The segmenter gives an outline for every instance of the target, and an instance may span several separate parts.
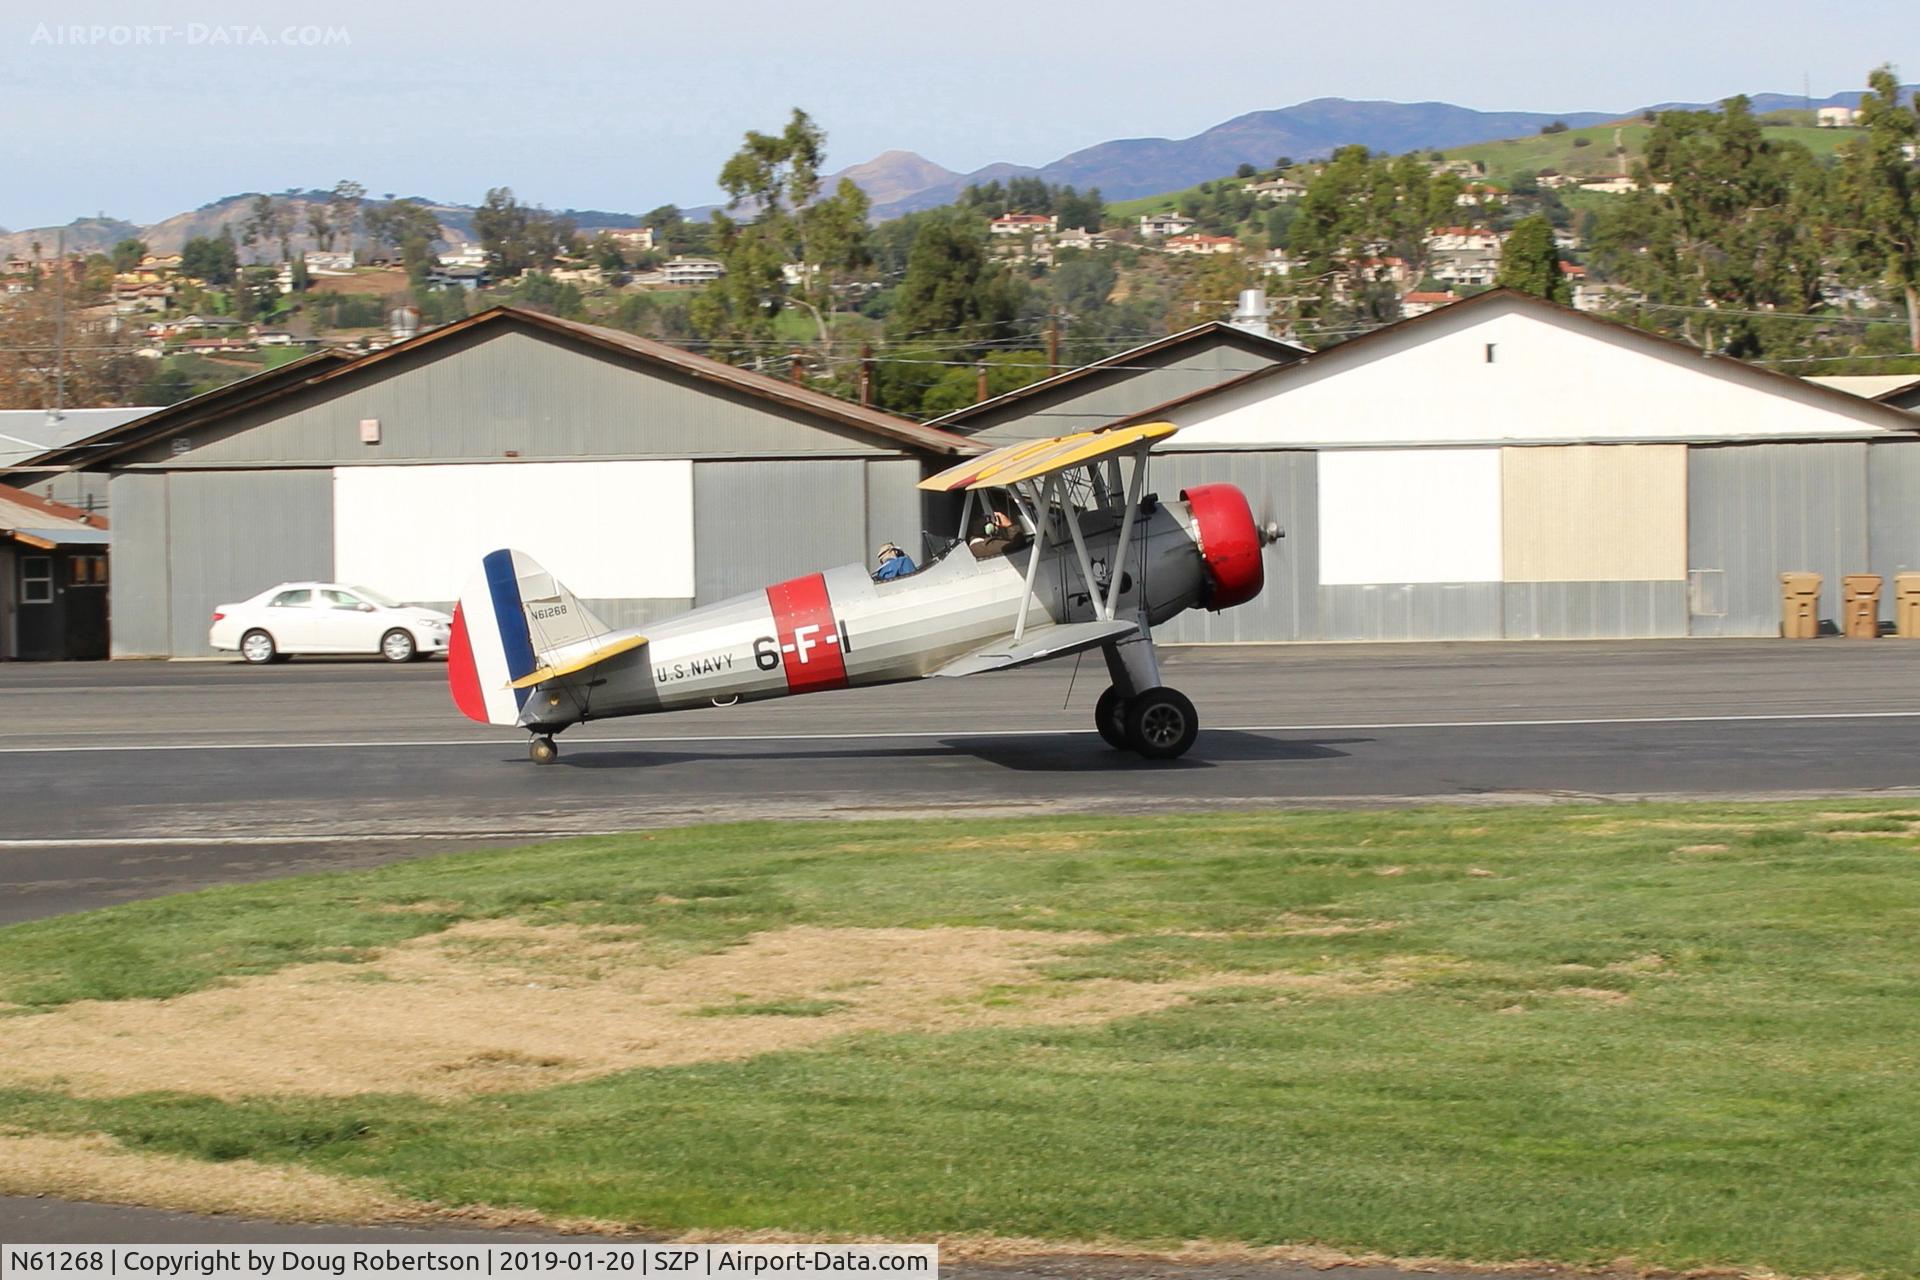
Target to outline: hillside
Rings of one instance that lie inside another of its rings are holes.
[[[876,222],[954,201],[969,185],[1029,176],[1083,190],[1097,186],[1108,200],[1145,209],[1171,206],[1183,189],[1230,174],[1243,162],[1266,168],[1282,155],[1302,160],[1324,157],[1341,145],[1356,144],[1391,153],[1439,149],[1451,158],[1480,160],[1496,182],[1525,170],[1553,169],[1580,175],[1610,173],[1619,166],[1612,153],[1616,128],[1629,158],[1637,156],[1647,130],[1639,112],[1488,112],[1441,102],[1406,103],[1320,98],[1282,108],[1246,113],[1187,138],[1142,137],[1101,142],[1037,167],[998,162],[960,174],[911,151],[895,149],[825,176],[828,189],[844,175],[868,192]],[[155,252],[176,252],[192,237],[217,234],[223,222],[238,230],[254,192],[229,196],[143,228],[106,216],[78,219],[64,228],[41,227],[0,234],[0,253],[30,254],[35,241],[50,255],[57,231],[66,230],[69,250],[99,252],[132,235],[145,240]],[[1806,125],[1777,125],[1768,135],[1802,142],[1819,154],[1829,154],[1852,133],[1812,128],[1809,107],[1856,104],[1861,93],[1850,91],[1811,101],[1797,95],[1761,94],[1752,97],[1755,111],[1806,120]],[[449,239],[472,239],[472,205],[419,199],[437,213]],[[582,230],[639,225],[638,215],[611,211],[562,209]],[[324,199],[326,192],[279,192],[295,205],[295,248],[312,247],[304,230],[306,199]],[[1557,120],[1573,126],[1561,134],[1541,135],[1539,129]],[[1664,103],[1647,110],[1700,108],[1708,103]],[[715,206],[686,208],[691,218],[704,218]]]
[[[1487,166],[1489,181],[1505,185],[1518,173],[1551,171],[1585,177],[1623,172],[1642,156],[1651,126],[1639,117],[1547,135],[1536,134],[1450,148],[1442,152],[1447,159],[1476,161]],[[1765,124],[1762,135],[1771,140],[1800,143],[1818,156],[1832,155],[1847,141],[1860,135],[1858,130],[1825,128],[1794,124]],[[1624,150],[1624,162],[1616,153],[1616,147]]]
[[[258,192],[228,196],[144,227],[112,218],[78,219],[62,228],[39,228],[0,234],[0,254],[30,255],[37,241],[44,256],[53,255],[57,233],[64,231],[69,252],[107,252],[122,239],[135,238],[144,241],[156,254],[178,253],[190,238],[216,236],[223,225],[230,226],[237,237]],[[409,197],[427,205],[437,215],[447,241],[474,240],[473,205],[434,202],[423,197]],[[277,194],[290,205],[296,232],[290,242],[295,251],[318,247],[305,229],[308,202],[325,202],[328,192],[313,191]],[[584,230],[639,226],[639,215],[607,211],[570,209],[557,211]],[[278,257],[277,245],[268,256]]]

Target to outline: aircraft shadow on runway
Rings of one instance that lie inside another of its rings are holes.
[[[1108,747],[1093,735],[971,737],[942,740],[936,744],[911,746],[878,744],[864,747],[796,747],[730,751],[674,750],[671,740],[663,740],[657,748],[600,750],[588,743],[562,751],[557,766],[585,769],[630,769],[734,761],[791,761],[870,760],[895,764],[918,759],[951,759],[964,755],[1010,770],[1047,773],[1093,773],[1208,769],[1224,764],[1300,761],[1345,758],[1351,753],[1338,748],[1374,741],[1369,738],[1309,739],[1285,738],[1237,730],[1203,731],[1190,754],[1174,762],[1152,762]]]

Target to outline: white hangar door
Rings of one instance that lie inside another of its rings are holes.
[[[601,601],[690,600],[695,592],[691,461],[644,461],[339,467],[333,473],[335,577],[408,602],[451,604],[489,551],[510,547],[528,553],[591,607]]]

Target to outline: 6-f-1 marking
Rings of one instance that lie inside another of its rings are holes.
[[[821,645],[833,645],[843,655],[853,651],[845,620],[835,619],[835,628],[830,631],[817,624],[805,624],[795,628],[793,642],[782,645],[774,636],[763,636],[756,639],[753,646],[756,664],[762,670],[774,670],[782,664],[782,654],[791,654],[799,664],[808,665],[810,651]]]

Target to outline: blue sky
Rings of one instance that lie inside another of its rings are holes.
[[[1450,101],[1484,109],[1627,110],[1659,100],[1710,100],[1736,92],[1798,92],[1806,76],[1816,97],[1858,85],[1883,60],[1920,74],[1920,31],[1910,3],[1761,0],[1547,6],[1460,0],[1373,4],[1012,0],[932,5],[868,0],[647,4],[608,0],[428,5],[350,0],[298,6],[218,0],[11,0],[0,12],[0,222],[15,229],[101,212],[144,223],[238,191],[323,186],[351,176],[371,190],[472,202],[502,183],[532,203],[632,211],[712,200],[714,173],[746,128],[777,128],[792,105],[805,106],[830,133],[830,168],[903,147],[961,172],[997,160],[1036,164],[1113,137],[1190,135],[1238,114],[1322,96]]]

